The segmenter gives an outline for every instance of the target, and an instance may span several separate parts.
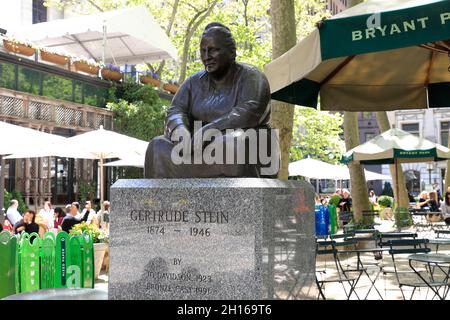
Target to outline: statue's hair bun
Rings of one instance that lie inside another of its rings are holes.
[[[212,28],[223,28],[227,30],[229,33],[230,31],[230,29],[226,26],[219,22],[212,22],[210,23],[206,26],[204,30],[205,32]]]

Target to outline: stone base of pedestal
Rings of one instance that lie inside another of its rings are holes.
[[[308,299],[315,298],[317,292],[315,284],[314,195],[312,186],[305,182],[249,178],[218,179],[166,179],[120,180],[111,187],[110,265],[109,276],[109,299]]]

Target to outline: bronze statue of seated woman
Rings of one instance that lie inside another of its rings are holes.
[[[183,83],[174,97],[167,113],[164,136],[155,137],[150,142],[146,152],[144,174],[146,178],[199,178],[222,177],[275,177],[278,173],[280,161],[278,142],[276,132],[269,127],[270,109],[270,91],[267,79],[256,67],[236,62],[236,45],[229,29],[220,23],[215,22],[207,25],[201,39],[200,48],[201,59],[205,69],[192,75]]]

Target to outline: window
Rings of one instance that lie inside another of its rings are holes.
[[[401,124],[402,130],[406,131],[412,134],[414,134],[418,136],[420,136],[419,129],[419,124],[418,122],[416,123],[405,123]]]
[[[86,104],[97,107],[105,107],[108,94],[108,88],[106,87],[90,84],[77,80],[72,80],[63,76],[48,73],[40,71],[24,66],[0,61],[0,88],[10,89],[37,95],[45,96],[50,98],[74,102],[82,104]]]
[[[370,140],[375,137],[375,133],[371,132],[366,132],[365,134],[365,138],[364,142],[366,142]]]
[[[40,78],[41,74],[37,71],[32,69],[20,66],[19,65],[18,72],[18,90],[23,92],[32,93],[30,94],[40,95]]]
[[[73,90],[72,85],[72,81],[68,79],[59,76],[43,73],[43,80],[42,84],[43,90],[42,95],[52,98],[57,99],[69,101],[73,100],[72,99],[72,94]]]
[[[15,65],[8,63],[2,63],[4,62],[0,63],[0,87],[10,89],[16,89],[15,86]]]
[[[47,9],[44,5],[44,0],[33,0],[32,7],[32,22],[33,24],[37,23],[46,22],[47,20]]]
[[[440,123],[440,140],[442,145],[447,146],[448,146],[449,133],[450,125],[450,121],[444,121]]]

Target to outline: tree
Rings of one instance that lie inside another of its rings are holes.
[[[148,141],[155,136],[162,135],[164,131],[164,123],[166,110],[166,106],[170,102],[160,99],[155,89],[149,86],[144,86],[131,82],[125,82],[123,86],[119,86],[113,90],[113,100],[107,104],[107,108],[115,112],[114,123],[115,130],[121,133],[146,141]],[[142,169],[128,167],[119,169],[119,174],[121,178],[142,178]]]
[[[277,58],[293,47],[296,43],[295,5],[293,0],[271,0],[270,14],[272,21],[272,55],[273,59]],[[273,128],[278,129],[281,155],[281,169],[278,178],[286,180],[288,179],[289,150],[291,145],[294,110],[294,105],[282,102],[273,101],[272,106],[271,124]]]
[[[345,150],[345,146],[344,142],[340,137],[343,131],[341,127],[343,123],[343,116],[339,113],[332,113],[304,107],[296,107],[294,115],[294,121],[292,145],[290,149],[290,162],[305,158],[309,155],[313,158],[326,162],[333,163],[337,163]]]
[[[370,204],[368,196],[366,178],[365,180],[364,167],[360,164],[352,162],[348,165],[349,168],[351,189],[352,197],[353,213],[355,221],[362,221],[362,210],[370,210]],[[346,148],[348,150],[352,149],[360,144],[357,113],[355,112],[344,112],[344,136]]]
[[[444,189],[442,192],[442,193],[445,198],[445,194],[450,186],[450,160],[447,160],[446,163],[446,169],[444,183]],[[449,149],[450,147],[450,135],[449,133],[448,144]]]

